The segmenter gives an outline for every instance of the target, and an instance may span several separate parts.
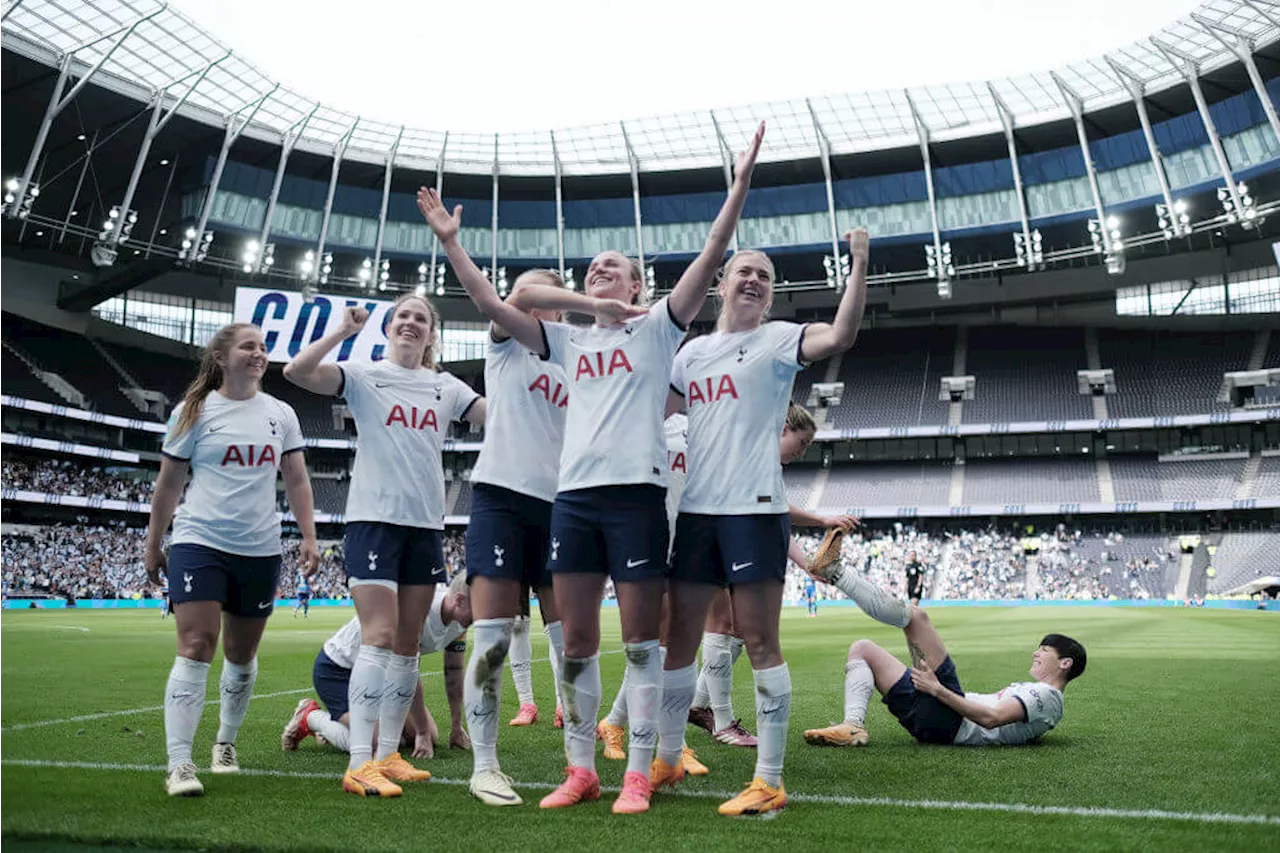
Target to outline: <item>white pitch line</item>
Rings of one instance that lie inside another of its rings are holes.
[[[62,718],[21,723],[0,727],[0,732],[7,733],[64,724],[163,711],[163,704],[138,708],[99,712]],[[251,700],[266,699],[312,692],[314,687],[309,686],[304,688],[252,695]],[[425,677],[442,676],[443,671],[426,671],[419,674]],[[601,655],[621,654],[623,650],[610,650],[600,652]],[[205,707],[219,704],[218,698],[205,701]],[[550,658],[539,658],[531,661],[531,663],[547,662]]]
[[[1190,812],[1153,809],[1123,809],[1103,807],[1048,806],[1035,804],[933,800],[909,800],[884,797],[863,797],[791,793],[789,802],[850,807],[879,807],[947,811],[979,811],[1021,814],[1142,820],[1180,821],[1193,823],[1280,826],[1280,816],[1218,812]],[[162,774],[168,769],[163,765],[82,762],[33,759],[2,759],[0,765],[23,767],[109,771],[129,771]],[[260,777],[335,781],[339,775],[331,773],[242,768],[238,775]],[[727,800],[739,792],[683,789],[662,796],[686,798]],[[515,787],[536,790],[553,790],[557,782],[514,782]],[[469,785],[469,779],[454,779],[432,776],[431,784],[451,786]],[[602,786],[602,792],[618,793],[621,788]]]

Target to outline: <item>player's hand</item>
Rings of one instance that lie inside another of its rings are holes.
[[[748,148],[736,157],[734,170],[736,180],[749,180],[754,169],[761,147],[766,128],[766,123],[762,121],[759,125]]]
[[[365,308],[357,306],[350,306],[345,309],[343,314],[341,327],[346,337],[358,334],[364,327],[368,321],[371,313]]]
[[[451,729],[449,744],[450,749],[471,750],[471,742],[467,732],[463,729],[461,725],[456,725]]]
[[[927,664],[922,662],[919,667],[912,667],[910,671],[913,684],[917,690],[930,696],[937,696],[943,687],[932,670]]]
[[[310,578],[317,571],[320,558],[317,540],[304,538],[301,547],[299,557],[299,564],[303,577]]]
[[[595,299],[594,314],[597,321],[600,325],[606,326],[624,322],[630,319],[642,316],[648,313],[648,309],[642,306],[635,305],[612,299]]]
[[[856,517],[845,514],[822,517],[823,526],[826,528],[838,528],[845,532],[849,532],[853,528],[860,525],[860,520]]]
[[[150,583],[161,588],[164,584],[162,572],[167,569],[167,561],[163,551],[159,546],[154,547],[148,546],[145,551],[144,558],[144,566]]]
[[[421,187],[417,195],[417,205],[428,225],[442,243],[455,239],[460,231],[463,206],[457,204],[450,215],[435,190],[427,187]]]
[[[869,232],[864,228],[859,227],[851,230],[844,235],[844,239],[849,243],[851,258],[865,260],[869,255]]]
[[[429,733],[420,733],[415,735],[412,756],[415,758],[426,759],[430,759],[434,757],[434,747]]]

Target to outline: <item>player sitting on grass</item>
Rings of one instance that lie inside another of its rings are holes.
[[[313,684],[324,707],[312,697],[301,700],[282,734],[282,750],[295,751],[301,741],[312,734],[344,752],[350,752],[348,689],[352,667],[362,640],[358,617],[354,617],[326,642],[316,658],[313,671]],[[452,721],[450,739],[450,748],[469,748],[470,741],[462,725],[463,674],[465,666],[465,632],[472,621],[469,592],[464,572],[460,571],[448,586],[438,585],[420,637],[420,655],[443,651],[445,685]],[[401,738],[412,746],[412,756],[431,759],[438,737],[436,727],[424,703],[422,684],[419,678]]]
[[[921,743],[972,745],[1018,745],[1034,741],[1062,721],[1063,693],[1068,683],[1085,671],[1086,653],[1081,643],[1060,634],[1046,634],[1032,656],[1031,681],[1012,683],[995,694],[966,693],[962,688],[953,662],[925,610],[898,600],[841,565],[839,557],[840,536],[832,531],[808,567],[814,576],[841,589],[872,619],[904,630],[913,666],[908,668],[884,648],[865,638],[851,644],[845,669],[845,711],[843,723],[803,732],[808,744],[863,747],[869,741],[864,718],[873,689],[883,695],[883,701],[905,729]]]

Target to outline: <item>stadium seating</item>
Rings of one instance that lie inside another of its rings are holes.
[[[1244,470],[1245,458],[1187,459],[1160,463],[1154,455],[1115,456],[1109,460],[1116,499],[1122,501],[1174,501],[1218,498],[1227,499],[1234,497]]]
[[[311,479],[316,509],[320,512],[340,514],[345,512],[346,503],[350,480],[313,477]]]
[[[965,464],[964,504],[1009,504],[1083,502],[1095,502],[1100,500],[1095,461],[1091,458],[1054,458],[971,459]]]
[[[1260,461],[1260,465],[1254,480],[1252,493],[1253,497],[1270,496],[1280,496],[1280,456],[1263,456]]]
[[[23,361],[6,347],[3,352],[0,368],[4,393],[8,395],[18,397],[56,404],[65,405],[67,401],[63,399],[31,371]]]
[[[142,418],[147,416],[119,390],[127,382],[101,355],[85,337],[74,333],[53,328],[10,314],[5,314],[3,331],[7,340],[14,341],[44,369],[59,375],[85,396],[95,410],[133,418]]]
[[[812,493],[815,478],[820,468],[810,465],[793,465],[783,469],[788,504],[804,508]]]
[[[160,392],[167,397],[171,406],[180,401],[188,385],[196,376],[196,364],[190,360],[99,340],[98,345],[104,349],[145,389]]]
[[[1222,594],[1260,577],[1280,574],[1280,565],[1275,558],[1280,552],[1280,531],[1254,532],[1226,532],[1210,560],[1216,576],[1208,580],[1208,593],[1213,594]]]
[[[472,496],[472,485],[469,481],[464,479],[461,483],[461,487],[453,507],[446,510],[449,514],[458,515],[464,515],[469,514],[471,508]]]
[[[1224,372],[1246,370],[1253,343],[1253,334],[1197,333],[1157,331],[1136,334],[1127,330],[1102,330],[1099,334],[1101,367],[1114,369],[1117,393],[1108,397],[1109,414],[1113,417],[1147,417],[1225,411],[1231,407],[1215,401]]]
[[[941,425],[946,423],[949,404],[938,399],[941,377],[952,373],[954,355],[954,331],[950,329],[903,329],[889,331],[871,330],[860,332],[855,347],[844,355],[839,375],[844,387],[841,405],[832,410],[832,426],[839,429],[917,425]],[[816,364],[814,371],[820,380],[823,373]]]
[[[1087,368],[1083,333],[1078,329],[1007,329],[976,327],[969,331],[965,373],[976,378],[975,399],[964,403],[963,420],[967,423],[998,423],[1084,419],[1093,417],[1090,399],[1078,392],[1077,371]]]
[[[906,506],[943,505],[947,504],[951,473],[951,462],[857,462],[832,466],[821,501],[822,506],[831,508],[871,506]]]

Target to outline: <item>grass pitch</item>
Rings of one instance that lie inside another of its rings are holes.
[[[173,624],[152,611],[3,612],[2,770],[4,847],[25,850],[67,849],[67,843],[161,849],[350,850],[699,849],[870,849],[1280,850],[1280,667],[1280,620],[1273,614],[1233,611],[1089,608],[939,608],[931,612],[967,689],[989,692],[1026,677],[1031,652],[1044,632],[1059,631],[1083,641],[1089,652],[1088,672],[1066,691],[1064,722],[1037,747],[982,749],[917,746],[877,700],[869,710],[870,747],[854,751],[806,746],[800,732],[839,720],[843,705],[842,665],[849,642],[865,636],[903,654],[901,633],[874,623],[853,608],[827,608],[814,620],[793,609],[784,613],[783,636],[795,692],[785,767],[791,805],[775,820],[727,819],[715,814],[716,805],[750,781],[754,752],[713,743],[702,731],[689,728],[689,740],[713,774],[684,782],[678,794],[658,795],[648,816],[619,817],[609,814],[610,792],[600,802],[552,812],[538,810],[537,800],[560,780],[564,762],[561,732],[552,727],[553,700],[548,664],[535,661],[535,687],[543,720],[529,729],[501,729],[499,747],[504,769],[522,784],[525,806],[496,810],[469,797],[470,753],[444,750],[424,765],[437,777],[392,801],[360,800],[339,791],[344,757],[308,740],[297,753],[281,753],[278,737],[297,700],[308,691],[314,653],[352,611],[315,609],[307,621],[278,610],[265,633],[255,697],[238,742],[242,776],[201,775],[207,792],[201,799],[171,799],[162,792],[165,752],[160,696],[174,652]],[[606,708],[620,682],[623,663],[615,611],[606,611],[602,661]],[[448,717],[438,657],[423,659],[427,702],[444,728]],[[735,707],[754,730],[751,676],[745,659],[735,668]],[[207,706],[195,746],[196,763],[207,767],[218,707]],[[599,759],[603,785],[619,786],[624,766]],[[509,675],[503,690],[505,721],[517,708]],[[546,657],[545,637],[534,628],[535,659]],[[214,663],[209,697],[216,700],[218,663]]]

